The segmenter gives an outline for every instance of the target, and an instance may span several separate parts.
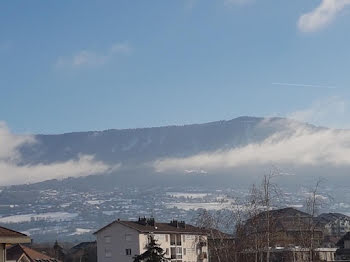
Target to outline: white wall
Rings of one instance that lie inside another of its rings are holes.
[[[200,237],[204,238],[207,243],[207,237],[198,235],[186,234],[180,234],[181,238],[182,246],[171,246],[170,239],[170,234],[153,234],[157,242],[164,251],[168,250],[168,254],[166,257],[170,258],[171,252],[171,247],[176,247],[182,249],[182,262],[197,262],[199,253],[198,246],[199,241]],[[140,253],[146,252],[146,246],[148,242],[148,234],[140,234],[140,245],[141,249]],[[209,256],[208,251],[208,247],[207,245],[203,247],[202,246],[201,251],[207,253],[207,257]],[[202,261],[205,262],[209,260],[205,259]]]
[[[118,223],[114,223],[97,234],[97,252],[98,262],[132,262],[134,256],[143,253],[146,249],[149,234],[142,234],[135,230]],[[198,245],[200,238],[204,239],[207,243],[207,237],[198,235],[186,234],[179,234],[181,237],[182,246],[175,246],[181,249],[183,262],[195,262],[199,261],[198,258],[199,252],[205,252],[209,257],[207,244],[199,249]],[[153,234],[157,242],[164,251],[168,250],[168,254],[166,257],[170,258],[171,252],[171,247],[176,247],[171,245],[170,240],[170,234]],[[126,255],[126,249],[131,249],[131,255]],[[205,259],[201,262],[207,262],[209,259]],[[110,243],[106,243],[106,239],[110,241]]]

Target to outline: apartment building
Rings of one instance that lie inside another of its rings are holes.
[[[132,262],[134,256],[144,253],[149,240],[150,235],[152,235],[165,253],[165,257],[169,258],[171,262],[208,262],[208,240],[207,233],[202,229],[191,225],[187,225],[184,221],[178,221],[174,220],[169,223],[156,223],[154,219],[139,218],[139,221],[125,221],[117,220],[100,229],[95,233],[97,240],[97,256],[98,262]]]

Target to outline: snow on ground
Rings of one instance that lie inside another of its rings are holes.
[[[91,205],[99,205],[107,201],[105,200],[90,200],[85,202],[89,203]]]
[[[119,212],[120,211],[103,211],[102,213],[106,215],[110,215],[108,216],[113,215]]]
[[[203,193],[191,193],[175,192],[167,192],[166,194],[169,196],[176,198],[180,198],[182,197],[187,198],[191,198],[195,199],[196,198],[203,198],[211,194]]]
[[[77,217],[78,215],[77,213],[59,212],[48,212],[50,213],[32,214],[27,214],[17,215],[2,217],[0,219],[0,223],[14,223],[29,222],[33,220],[47,220],[52,221],[71,220]]]
[[[76,228],[75,232],[74,232],[68,235],[72,236],[75,235],[80,235],[84,234],[89,233],[93,230],[92,229]]]
[[[205,203],[171,203],[167,204],[167,208],[172,208],[177,207],[175,208],[186,210],[186,211],[191,210],[203,209],[212,210],[228,209],[232,209],[232,203],[230,202],[221,203],[219,202],[209,202]]]

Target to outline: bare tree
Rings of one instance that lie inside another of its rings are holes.
[[[196,218],[196,225],[202,228],[207,231],[211,259],[212,261],[223,262],[237,261],[235,255],[235,244],[234,239],[232,234],[224,233],[218,229],[226,229],[226,231],[234,231],[229,229],[235,224],[235,217],[232,212],[232,210],[223,209],[221,210],[212,211],[204,210],[200,210]]]
[[[315,219],[319,213],[321,207],[322,208],[325,204],[325,202],[324,197],[320,195],[320,187],[323,181],[320,177],[316,182],[314,186],[309,192],[305,201],[305,206],[307,211],[310,215],[310,218],[308,220],[308,228],[307,232],[308,236],[306,238],[306,244],[309,250],[309,260],[310,262],[314,261],[314,254],[315,246],[316,242],[320,240],[320,236],[318,235],[316,240],[315,239],[316,235],[315,235],[317,227],[317,223],[316,223]]]
[[[264,175],[260,186],[252,185],[249,195],[245,204],[247,221],[244,229],[245,233],[241,233],[241,236],[245,237],[249,240],[244,242],[248,244],[249,249],[252,250],[253,246],[254,260],[256,262],[261,261],[265,258],[266,262],[270,262],[270,249],[273,236],[274,236],[275,230],[271,216],[271,211],[275,206],[280,204],[282,197],[281,189],[271,180],[280,175],[279,169],[273,168],[268,175]]]

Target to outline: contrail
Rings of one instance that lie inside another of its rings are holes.
[[[323,86],[317,85],[303,84],[289,83],[285,83],[275,82],[271,84],[274,85],[278,85],[289,86],[306,87],[324,88],[332,89],[336,89],[336,87],[334,86]]]

